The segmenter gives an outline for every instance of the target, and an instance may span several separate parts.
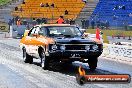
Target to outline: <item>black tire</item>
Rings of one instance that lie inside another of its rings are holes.
[[[94,71],[96,69],[98,60],[97,57],[92,57],[94,58],[89,58],[88,61],[89,67],[91,71]]]
[[[46,58],[45,52],[43,50],[38,54],[40,55],[41,63],[41,67],[45,70],[47,70],[49,67],[49,60],[47,56]]]
[[[27,49],[23,48],[23,59],[25,63],[31,63],[29,64],[33,63],[33,57],[27,54],[26,50]]]

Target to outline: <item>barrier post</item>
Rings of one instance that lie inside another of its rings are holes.
[[[128,40],[131,40],[131,36],[130,35]]]
[[[13,34],[13,28],[10,24],[9,28],[10,26],[10,38],[12,38]]]
[[[5,39],[6,37],[6,32],[5,34]]]
[[[114,39],[114,35],[112,35],[113,40]]]
[[[120,35],[119,34],[117,35],[118,39],[120,39]]]
[[[125,39],[125,35],[123,33],[123,39]]]
[[[107,43],[108,45],[109,41],[106,35],[104,34],[102,35],[104,43]]]

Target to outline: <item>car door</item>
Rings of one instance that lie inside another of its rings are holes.
[[[38,45],[42,45],[44,46],[48,44],[47,34],[47,30],[43,27],[42,28],[41,27],[39,31],[38,29],[38,33],[40,33],[40,35],[37,39],[38,43]],[[42,43],[43,44],[41,44],[41,43]]]
[[[37,26],[33,27],[29,32],[27,37],[26,35],[26,44],[27,42],[26,46],[26,50],[29,55],[36,56],[37,53],[38,55],[38,44],[40,43],[38,43],[36,35],[38,35],[38,30],[39,32],[40,28],[39,26]]]

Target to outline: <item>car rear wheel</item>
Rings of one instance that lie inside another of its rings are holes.
[[[89,58],[88,61],[89,67],[91,71],[94,71],[96,69],[98,60],[97,57],[92,57],[94,58]]]
[[[30,65],[33,61],[33,57],[27,54],[26,50],[27,49],[23,48],[23,59],[25,63],[30,63]]]
[[[48,56],[47,58],[43,50],[40,52],[41,65],[41,67],[45,70],[47,70],[49,66]]]

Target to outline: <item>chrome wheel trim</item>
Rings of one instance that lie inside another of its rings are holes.
[[[25,62],[26,58],[26,51],[27,50],[23,49],[23,59]]]
[[[45,55],[43,51],[41,54],[41,67],[44,68],[45,66]]]

